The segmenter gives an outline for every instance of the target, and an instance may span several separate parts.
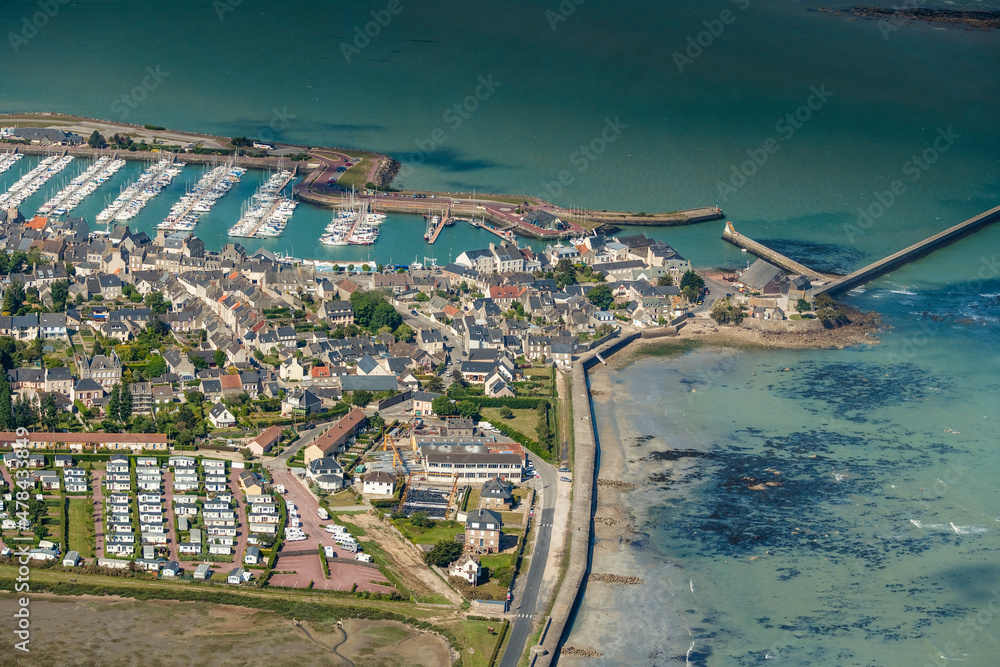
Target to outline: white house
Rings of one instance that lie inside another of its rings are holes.
[[[471,554],[464,554],[449,567],[449,575],[460,577],[467,581],[475,587],[481,574],[481,568],[477,557]]]
[[[395,478],[387,472],[381,471],[365,474],[363,485],[363,493],[366,495],[393,495],[395,488]]]
[[[230,428],[236,424],[236,418],[220,401],[216,403],[209,412],[209,419],[215,428]]]

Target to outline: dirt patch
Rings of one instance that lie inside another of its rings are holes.
[[[34,594],[31,605],[31,653],[19,656],[18,665],[78,665],[107,664],[248,666],[305,665],[348,665],[348,660],[359,667],[450,664],[450,648],[442,637],[397,623],[346,619],[339,628],[335,619],[298,625],[274,613],[234,606],[168,601],[141,601],[94,597],[62,598]],[[17,604],[13,597],[0,597],[0,616],[11,618]],[[10,633],[5,633],[0,643],[0,655],[13,656]]]
[[[414,547],[403,539],[387,524],[371,514],[362,513],[351,516],[350,521],[366,530],[366,536],[362,540],[372,539],[386,552],[402,579],[404,585],[419,596],[438,594],[455,604],[461,604],[462,598],[434,573],[430,570]]]

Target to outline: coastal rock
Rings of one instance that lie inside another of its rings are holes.
[[[636,489],[635,484],[618,480],[598,479],[597,484],[599,486],[611,487],[626,491]]]
[[[591,573],[588,578],[588,582],[599,582],[623,585],[632,585],[643,584],[644,580],[638,577],[601,573]]]
[[[564,655],[578,656],[582,657],[597,658],[603,657],[604,653],[591,648],[584,648],[569,646],[564,646],[561,650],[561,654]]]

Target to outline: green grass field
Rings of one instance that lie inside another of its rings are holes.
[[[85,498],[70,498],[68,510],[69,524],[69,541],[68,550],[77,550],[82,558],[91,558],[95,555],[91,546],[94,529],[94,522],[90,518],[87,512],[89,501]]]
[[[367,175],[372,166],[372,162],[371,158],[365,157],[364,158],[342,173],[338,179],[337,184],[346,188],[354,187],[359,190],[364,189],[367,179]]]
[[[430,528],[420,528],[413,526],[409,519],[400,519],[393,522],[406,538],[416,544],[434,544],[443,540],[453,540],[456,534],[464,531],[464,525],[456,521],[435,521]]]
[[[537,438],[536,428],[538,424],[539,418],[537,412],[533,409],[512,409],[513,417],[509,419],[504,419],[500,417],[499,412],[500,408],[481,408],[481,414],[484,420],[497,424],[503,424],[523,434],[529,438],[533,439]]]

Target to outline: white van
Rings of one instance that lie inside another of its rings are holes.
[[[357,543],[352,541],[353,542],[343,542],[345,543],[337,542],[343,550],[349,553],[354,553],[358,551]]]
[[[326,557],[328,558],[332,558],[336,557],[336,554],[332,546],[324,546],[324,552]]]

